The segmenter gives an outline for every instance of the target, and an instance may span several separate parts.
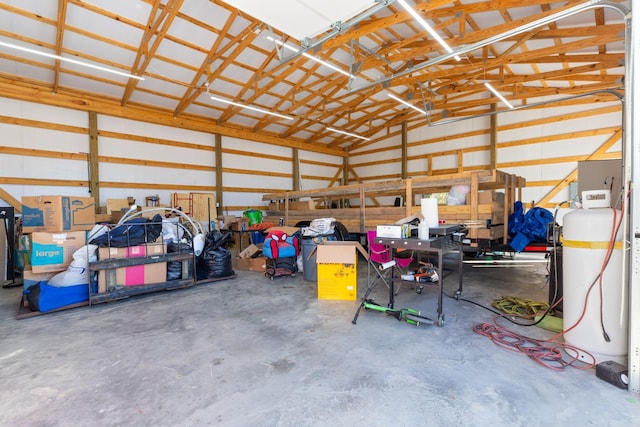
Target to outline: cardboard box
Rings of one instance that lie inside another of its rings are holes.
[[[304,201],[290,201],[289,204],[289,210],[315,210],[315,204],[313,200],[306,200]]]
[[[377,237],[386,238],[399,238],[397,239],[409,238],[411,232],[410,228],[410,224],[406,223],[407,224],[389,224],[377,225],[376,233]]]
[[[34,273],[31,269],[25,269],[23,272],[23,289],[26,290],[30,287],[42,281],[48,281],[59,272],[56,272]]]
[[[123,211],[121,210],[127,211],[130,207],[128,199],[106,199],[106,214],[110,214],[115,211]]]
[[[86,232],[82,231],[70,231],[68,232],[49,233],[47,232],[36,232],[32,233],[32,240],[31,244],[32,248],[31,264],[33,273],[37,273],[56,272],[65,270],[73,259],[73,253],[85,245],[86,237]]]
[[[231,228],[233,223],[237,221],[236,217],[232,215],[221,215],[223,216],[218,216],[218,220],[221,226],[220,228],[223,229],[227,229],[227,230]]]
[[[266,270],[266,260],[267,258],[263,256],[260,256],[255,258],[236,258],[236,268],[237,270],[265,272]]]
[[[239,256],[237,257],[245,259],[248,258],[253,258],[251,257],[262,250],[257,246],[255,244],[251,244],[237,255]]]
[[[95,203],[93,197],[57,196],[22,196],[22,210],[23,232],[27,233],[34,232],[51,232],[85,230],[90,230],[95,224]]]
[[[154,217],[157,214],[163,215],[163,211],[157,209],[161,208],[165,208],[168,206],[161,205],[157,205],[159,206],[149,207],[139,207],[137,211],[141,212],[140,217],[149,219]]]
[[[472,239],[486,239],[493,240],[500,239],[504,237],[504,224],[497,224],[495,225],[491,225],[490,227],[478,225],[467,225],[468,231],[467,238]]]
[[[478,204],[490,204],[495,202],[500,203],[504,203],[504,192],[498,192],[494,190],[487,190],[483,191],[478,191]]]
[[[231,224],[231,230],[236,231],[244,231],[248,230],[249,227],[248,222],[248,218],[239,218],[237,221]]]
[[[166,281],[166,262],[135,265],[116,269],[116,282],[113,286],[133,286],[157,283],[161,283]],[[111,259],[134,258],[158,256],[166,253],[166,246],[162,243],[150,243],[150,244],[126,247],[122,248],[99,248],[98,253],[99,260]],[[106,270],[100,270],[98,276],[98,293],[107,292]]]
[[[362,253],[365,258],[368,258],[368,254],[358,242],[348,241],[326,241],[315,248],[317,265],[318,287],[318,299],[335,300],[355,300],[357,297],[357,252]]]

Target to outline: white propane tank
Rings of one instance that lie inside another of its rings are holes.
[[[618,231],[611,257],[603,273],[602,280],[602,304],[600,297],[600,290],[597,278],[603,265],[614,225],[614,213],[616,224],[620,219],[622,214],[620,210],[603,207],[591,208],[587,204],[585,209],[576,209],[563,217],[563,323],[565,342],[582,350],[578,354],[579,359],[587,363],[593,362],[586,351],[595,358],[596,363],[612,360],[625,364],[628,348],[627,339],[628,296],[623,288],[622,269],[623,245],[621,227]],[[610,340],[605,340],[601,324],[601,308],[604,328]],[[586,303],[586,310],[580,321],[584,308]],[[596,281],[590,292],[588,288]],[[579,321],[576,327],[570,328]]]

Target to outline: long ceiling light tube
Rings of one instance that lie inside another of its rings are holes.
[[[82,66],[118,75],[143,81],[145,78],[114,69],[80,61],[70,58],[37,50],[22,46],[0,41],[0,46],[6,47],[37,55],[46,57]]]
[[[444,48],[447,53],[453,53],[453,50],[431,26],[412,8],[403,0],[398,0],[398,2],[421,26]],[[454,57],[457,62],[461,60],[460,56],[456,55]]]
[[[490,83],[486,82],[484,84],[486,88],[490,91],[497,97],[506,105],[511,109],[512,109],[516,108],[501,94],[490,84]]]
[[[424,115],[427,115],[427,112],[417,107],[406,101],[405,101],[398,97],[392,94],[388,93],[387,95],[398,102],[403,104],[411,108]]]
[[[211,99],[215,101],[232,105],[245,109],[247,109],[265,114],[270,115],[289,120],[293,120],[293,117],[281,114],[268,111],[260,108],[242,104],[214,96],[210,96]]]
[[[305,52],[301,53],[305,57],[342,74],[353,79],[355,76],[344,70],[340,68],[335,65],[313,56]],[[267,36],[267,39],[271,41],[284,48],[294,52],[298,52],[300,50],[288,44],[274,38],[270,36]]]
[[[462,55],[467,53],[520,34],[533,29],[543,26],[584,11],[601,7],[606,7],[621,10],[622,6],[616,3],[603,0],[591,0],[586,2],[518,27],[469,45],[462,46],[450,53],[445,54],[399,72],[362,86],[351,89],[350,93],[370,88],[413,73],[420,70],[446,61],[458,55]]]
[[[348,136],[354,137],[360,139],[367,141],[370,141],[370,138],[364,137],[359,135],[344,131],[340,130],[330,127],[326,127],[327,130],[341,134]]]

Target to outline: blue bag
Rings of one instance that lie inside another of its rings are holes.
[[[44,312],[50,311],[70,305],[88,301],[89,299],[88,284],[83,284],[70,286],[58,287],[49,285],[44,281],[31,286],[23,292],[26,296],[29,303],[30,308],[35,311]]]

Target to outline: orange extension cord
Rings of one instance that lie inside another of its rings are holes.
[[[546,367],[557,371],[561,371],[568,367],[584,370],[592,369],[595,365],[595,358],[590,353],[571,345],[558,341],[559,338],[576,327],[583,319],[586,313],[589,295],[595,285],[599,283],[600,305],[600,321],[603,335],[606,341],[610,341],[604,325],[603,312],[603,300],[602,277],[612,255],[615,243],[615,238],[621,225],[623,215],[618,221],[616,211],[614,208],[612,231],[608,247],[598,275],[588,289],[585,299],[582,312],[578,319],[573,325],[549,339],[545,340],[540,340],[519,334],[499,325],[498,320],[506,315],[500,314],[494,318],[494,323],[482,323],[474,326],[473,331],[488,338],[495,344],[507,350],[524,354],[534,361]],[[588,355],[592,362],[576,364],[579,352]],[[565,360],[564,354],[570,355],[569,360]],[[621,208],[624,209],[624,198],[623,200]],[[559,299],[553,306],[557,304],[563,299]],[[517,317],[530,318],[527,316],[519,316]],[[574,353],[572,357],[570,352]]]

